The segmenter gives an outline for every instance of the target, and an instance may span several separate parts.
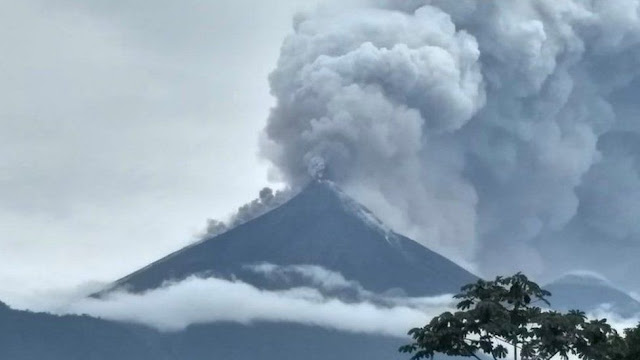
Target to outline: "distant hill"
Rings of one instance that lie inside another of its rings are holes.
[[[164,345],[157,332],[143,327],[111,322],[84,316],[59,316],[15,310],[0,302],[0,359],[7,360],[133,360],[147,359],[168,360],[176,359],[170,355],[169,348]]]
[[[564,310],[577,309],[585,311],[594,310],[604,306],[610,309],[612,312],[624,317],[630,317],[640,313],[640,303],[629,295],[616,287],[605,280],[589,274],[570,274],[562,277],[543,287],[552,293],[550,300],[553,308],[560,310]]]
[[[404,342],[400,339],[358,334],[341,333],[337,331],[292,324],[260,323],[248,326],[228,323],[192,326],[182,332],[164,333],[138,326],[107,321],[85,316],[59,316],[15,310],[0,302],[0,359],[5,360],[203,360],[226,360],[263,359],[275,360],[303,358],[313,360],[346,359],[356,355],[372,360],[403,359],[395,350]]]

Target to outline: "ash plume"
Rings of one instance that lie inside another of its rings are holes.
[[[220,234],[258,217],[283,204],[290,199],[296,192],[289,188],[274,191],[268,187],[264,187],[259,193],[258,197],[250,202],[242,206],[225,221],[214,219],[208,219],[206,228],[202,236],[204,238],[209,238]]]
[[[296,17],[292,33],[283,44],[279,62],[269,81],[276,100],[262,138],[262,154],[272,162],[277,173],[294,188],[322,173],[368,206],[392,227],[453,258],[474,265],[484,276],[521,269],[545,279],[574,268],[590,268],[630,287],[640,284],[624,275],[640,269],[630,251],[640,251],[640,173],[640,125],[637,95],[640,91],[640,0],[605,1],[551,0],[493,1],[469,0],[454,1],[426,0],[405,1],[371,0],[339,8],[327,7]]]

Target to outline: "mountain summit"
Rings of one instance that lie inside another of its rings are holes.
[[[602,309],[626,318],[637,316],[640,312],[640,302],[605,279],[592,274],[584,273],[573,273],[567,274],[544,287],[553,294],[550,299],[552,305],[555,309],[562,310],[579,309],[585,311],[590,311]]]
[[[135,292],[160,287],[164,281],[182,279],[194,274],[204,274],[227,278],[236,277],[260,287],[265,286],[247,270],[247,266],[265,263],[283,266],[292,265],[316,265],[342,274],[345,278],[359,282],[366,289],[378,293],[392,291],[410,296],[422,296],[457,292],[462,285],[475,281],[476,277],[451,261],[410,239],[388,229],[368,210],[346,195],[333,182],[316,180],[310,183],[297,195],[281,206],[261,216],[219,235],[204,240],[167,256],[136,272],[117,281],[115,287],[124,287]]]

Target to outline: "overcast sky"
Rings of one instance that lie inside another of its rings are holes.
[[[193,0],[182,1],[118,2],[107,0],[10,0],[0,2],[0,189],[0,299],[10,300],[34,291],[73,286],[89,281],[110,281],[194,240],[209,217],[222,218],[256,195],[260,188],[270,184],[266,163],[258,158],[258,138],[273,101],[266,78],[275,65],[283,38],[290,32],[293,14],[314,4],[308,0],[255,1],[251,0],[217,1]]]
[[[331,0],[185,0],[123,1],[103,0],[9,0],[0,2],[0,299],[8,301],[47,290],[74,287],[90,281],[109,282],[197,239],[209,218],[222,219],[255,196],[264,185],[279,187],[275,176],[296,187],[322,171],[394,229],[486,276],[522,270],[544,282],[574,270],[593,270],[630,291],[639,289],[637,255],[640,250],[640,132],[637,97],[640,88],[640,0],[586,2],[545,0],[518,1],[378,0],[334,0],[338,4],[294,18],[294,14]]]

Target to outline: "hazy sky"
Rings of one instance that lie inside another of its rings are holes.
[[[90,280],[109,281],[188,243],[202,230],[208,217],[223,217],[256,195],[259,189],[269,183],[266,164],[258,158],[258,137],[273,102],[266,77],[275,66],[283,38],[290,30],[294,13],[315,3],[308,0],[255,1],[251,0],[217,1],[191,0],[186,1],[118,2],[106,0],[10,0],[0,2],[0,177],[0,300],[41,289],[73,286]]]
[[[393,228],[487,276],[522,270],[544,282],[575,269],[595,271],[630,291],[637,291],[640,249],[640,105],[640,0],[600,1],[350,0],[296,17],[296,12],[330,0],[240,1],[212,0],[122,2],[109,0],[17,0],[0,2],[0,193],[0,299],[9,300],[41,290],[76,286],[87,281],[111,281],[195,240],[209,218],[223,218],[279,177],[296,187],[323,172]]]

